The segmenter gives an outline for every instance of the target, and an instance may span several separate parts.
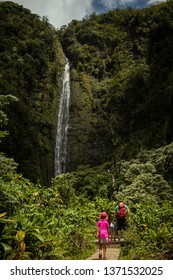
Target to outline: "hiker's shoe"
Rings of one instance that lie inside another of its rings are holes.
[[[103,260],[107,260],[107,257],[103,257]]]
[[[103,254],[99,253],[99,259],[102,259],[102,255]]]

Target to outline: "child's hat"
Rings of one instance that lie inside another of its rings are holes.
[[[102,212],[100,216],[101,219],[107,219],[107,213],[106,212]]]

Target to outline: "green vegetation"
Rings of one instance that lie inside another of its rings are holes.
[[[127,202],[130,208],[130,213],[128,221],[128,229],[126,233],[126,238],[130,241],[129,245],[122,247],[121,254],[121,258],[126,259],[172,259],[173,253],[173,218],[173,194],[171,182],[172,180],[167,174],[173,162],[173,143],[165,147],[151,151],[146,151],[139,155],[135,160],[118,162],[116,167],[109,163],[96,168],[82,167],[75,172],[59,175],[57,178],[53,179],[50,187],[44,187],[39,184],[34,184],[27,180],[15,172],[14,163],[9,163],[8,168],[8,174],[3,174],[3,161],[1,160],[0,170],[1,174],[0,191],[1,196],[0,211],[0,229],[1,233],[0,242],[0,253],[1,259],[85,259],[95,248],[94,242],[96,231],[95,226],[98,219],[98,214],[105,209],[111,218],[113,211],[117,202],[122,199]],[[165,160],[160,162],[163,156]],[[116,178],[115,183],[113,178]]]
[[[1,198],[0,212],[1,210],[0,221],[0,259],[71,259],[86,258],[88,249],[89,252],[93,246],[91,242],[94,238],[95,226],[95,217],[97,213],[94,207],[94,204],[74,195],[68,198],[61,197],[58,191],[58,184],[48,188],[42,188],[39,184],[35,185],[20,176],[15,174],[10,180],[1,180]],[[74,193],[72,189],[68,188],[69,194]],[[73,197],[73,203],[67,206]]]
[[[172,126],[172,100],[173,87],[172,83],[173,55],[173,1],[167,1],[166,3],[139,10],[114,10],[97,16],[93,14],[88,18],[81,21],[73,21],[61,31],[61,42],[64,50],[71,63],[72,94],[70,124],[72,128],[69,132],[69,146],[70,160],[69,165],[75,164],[80,165],[89,164],[95,166],[120,157],[124,159],[130,159],[138,154],[141,149],[148,149],[161,147],[173,141]]]
[[[172,103],[173,86],[172,82],[173,64],[173,2],[171,1],[142,10],[115,10],[99,16],[93,15],[81,21],[72,21],[68,26],[56,31],[45,18],[41,19],[23,7],[9,1],[0,3],[0,29],[2,36],[0,43],[0,136],[1,144],[0,169],[0,259],[45,259],[86,259],[95,249],[96,222],[101,211],[105,210],[112,217],[115,205],[121,200],[125,201],[130,209],[126,237],[130,242],[121,249],[120,259],[173,259],[173,166]],[[68,154],[68,173],[53,178],[53,165],[58,103],[61,90],[61,82],[64,66],[64,53],[69,58],[71,67],[71,84],[72,94],[70,108],[70,118]]]
[[[166,201],[159,204],[155,203],[155,201],[153,201],[148,204],[147,203],[139,204],[135,206],[135,213],[132,213],[129,220],[129,228],[126,237],[129,241],[129,245],[122,247],[120,259],[130,259],[134,260],[139,259],[139,260],[152,259],[157,259],[155,260],[163,259],[167,259],[171,260],[173,256],[173,228],[172,224],[173,216],[173,206],[172,202],[168,202]]]
[[[39,178],[41,183],[49,185],[54,171],[53,162],[56,128],[57,118],[56,118],[59,95],[61,87],[61,78],[63,71],[64,59],[64,55],[55,30],[46,19],[40,20],[39,16],[33,14],[28,10],[12,2],[0,2],[0,31],[1,35],[0,46],[0,95],[7,95],[11,94],[18,98],[18,102],[10,104],[6,109],[9,119],[7,129],[10,133],[1,144],[1,151],[5,152],[8,156],[12,157],[19,163],[18,170],[28,178],[36,183]]]

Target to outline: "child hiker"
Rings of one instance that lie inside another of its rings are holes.
[[[108,216],[106,212],[102,212],[100,216],[100,219],[97,223],[97,236],[99,240],[99,259],[102,259],[102,252],[103,254],[103,259],[106,260],[106,250],[107,244],[109,241],[109,224],[107,220],[108,220]]]
[[[116,239],[116,235],[118,235],[117,231],[117,227],[116,222],[112,221],[110,224],[110,237],[112,241],[114,238],[114,242]]]

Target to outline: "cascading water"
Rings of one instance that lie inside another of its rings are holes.
[[[57,132],[55,150],[55,176],[56,176],[62,173],[66,172],[66,167],[67,147],[67,135],[68,131],[69,115],[69,111],[70,91],[70,67],[68,59],[66,57],[66,61],[63,79],[62,92],[61,91],[59,110],[58,117]]]

